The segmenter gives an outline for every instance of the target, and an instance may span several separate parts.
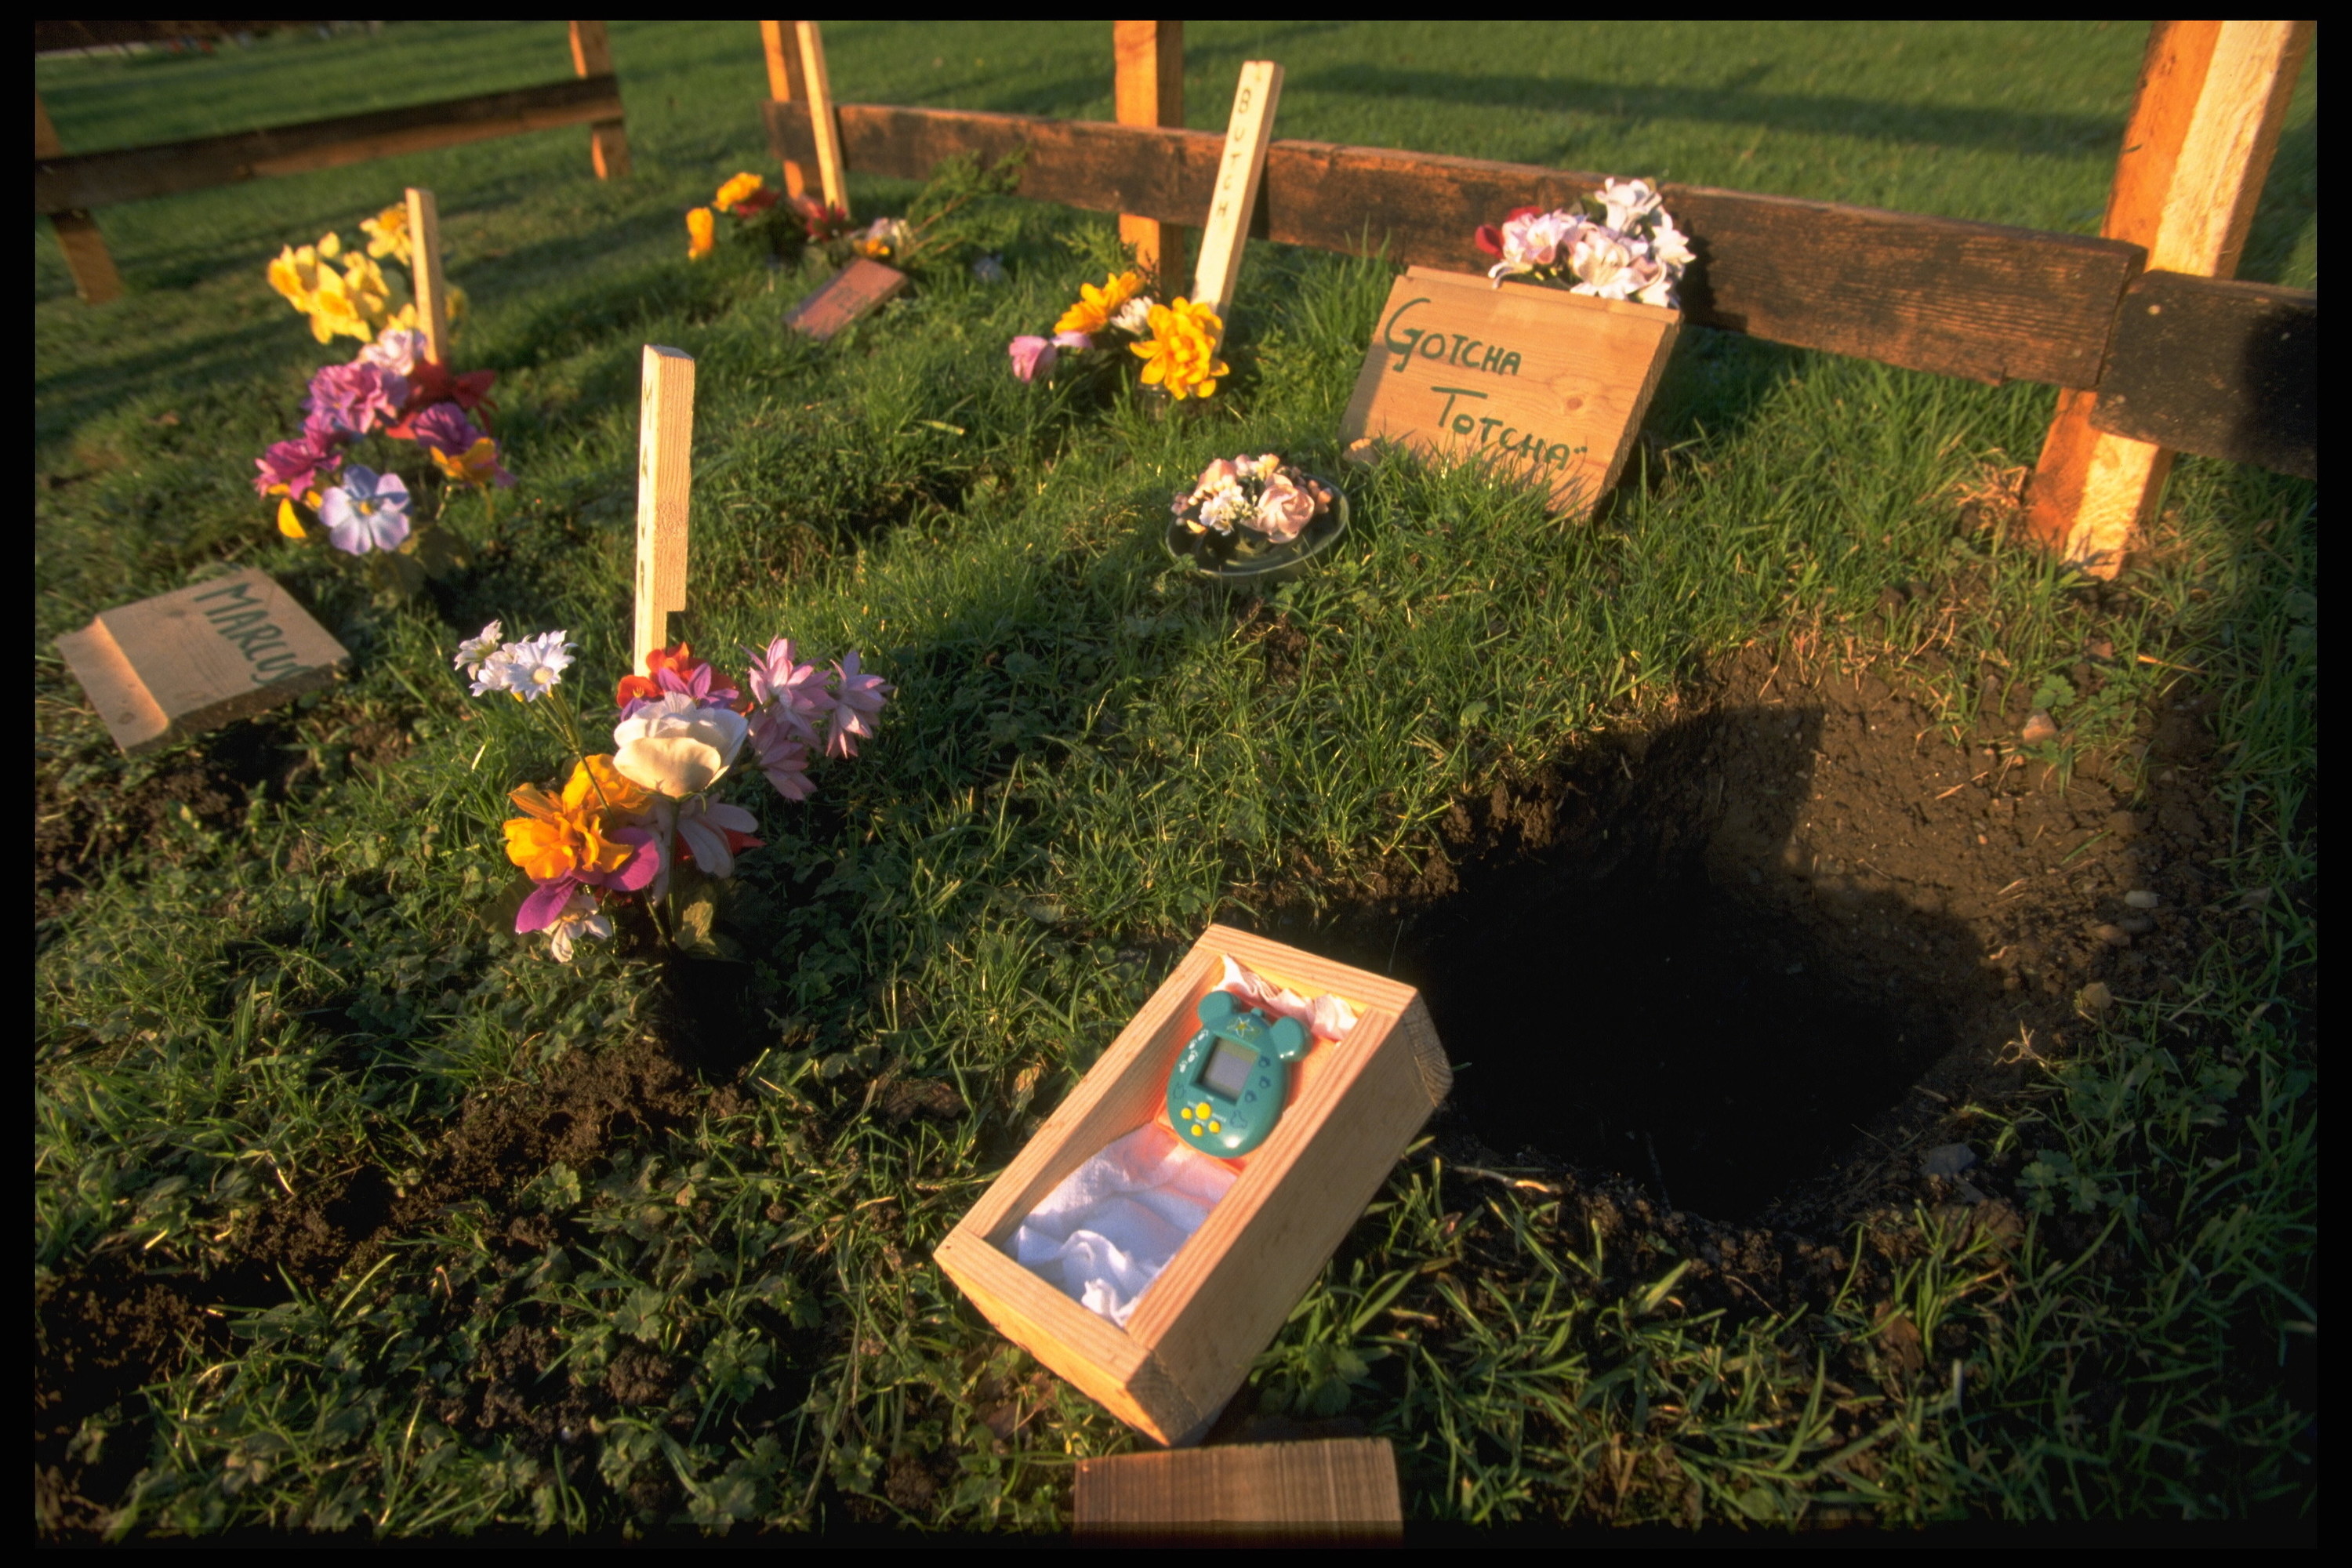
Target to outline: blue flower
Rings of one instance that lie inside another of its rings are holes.
[[[354,463],[347,468],[343,484],[324,491],[320,514],[333,546],[358,556],[375,550],[394,550],[409,537],[411,527],[408,513],[411,499],[406,486],[397,474],[381,474]]]

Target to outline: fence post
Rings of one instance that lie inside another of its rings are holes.
[[[1115,119],[1120,124],[1181,128],[1184,122],[1182,81],[1183,23],[1180,20],[1114,20],[1115,84]],[[1184,228],[1145,217],[1122,213],[1119,217],[1120,240],[1132,248],[1140,268],[1165,279],[1181,277],[1184,260]]]
[[[760,25],[772,101],[782,102],[807,102],[798,47],[796,24],[787,20],[761,20]],[[808,173],[798,161],[787,159],[782,161],[783,190],[787,197],[799,197],[808,190]]]
[[[2315,28],[2314,22],[2187,20],[2154,24],[2101,233],[2145,247],[2147,268],[2222,278],[2233,276],[2275,148],[2293,87]],[[2036,542],[2104,579],[2116,575],[2129,538],[2148,522],[2169,471],[2173,453],[2158,446],[2097,431],[2091,424],[2095,391],[2063,390],[2026,496],[2026,531]]]
[[[576,75],[582,78],[613,74],[613,65],[605,21],[570,21],[568,26]],[[632,168],[625,120],[598,121],[592,125],[592,162],[599,179],[626,178]]]
[[[51,220],[58,241],[81,300],[91,305],[104,304],[121,296],[125,289],[93,216],[89,211],[78,209],[51,214]],[[42,100],[36,94],[36,159],[62,156],[62,147]]]

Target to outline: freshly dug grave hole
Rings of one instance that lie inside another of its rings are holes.
[[[2162,882],[2134,850],[2154,821],[2132,815],[2089,768],[2064,784],[1984,743],[1958,748],[1911,704],[1870,678],[1805,681],[1752,658],[1733,668],[1705,711],[1650,731],[1606,738],[1527,784],[1453,814],[1449,849],[1411,881],[1307,921],[1276,919],[1272,931],[1419,985],[1460,1073],[1439,1130],[1484,1159],[1621,1173],[1674,1206],[1726,1221],[1801,1225],[1845,1213],[1916,1177],[1919,1150],[1956,1105],[2014,1089],[2019,1043],[2070,1027],[2074,995],[2094,978],[2152,979],[2183,899],[2136,916],[2122,895]]]

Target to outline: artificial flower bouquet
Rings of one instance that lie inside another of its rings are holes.
[[[740,172],[718,189],[710,205],[691,209],[687,216],[689,259],[700,260],[716,249],[718,216],[731,217],[739,233],[761,237],[773,258],[782,261],[803,246],[821,247],[837,266],[859,256],[903,269],[953,260],[976,240],[974,203],[983,197],[1009,193],[1018,183],[1021,154],[985,170],[970,154],[944,161],[902,216],[884,216],[856,226],[843,209],[805,195],[786,200],[757,174]]]
[[[452,492],[492,492],[513,484],[497,441],[476,422],[491,406],[492,371],[458,374],[425,355],[425,334],[416,328],[414,304],[390,311],[374,255],[409,260],[405,207],[394,205],[365,223],[372,256],[354,256],[341,275],[324,265],[342,250],[337,235],[282,255],[269,267],[271,284],[308,314],[320,342],[350,334],[363,344],[350,363],[324,366],[313,375],[302,405],[303,426],[295,437],[272,444],[256,461],[255,489],[265,501],[276,497],[276,525],[289,539],[318,537],[352,556],[367,557],[379,588],[407,596],[461,563],[460,554],[435,524]],[[418,515],[420,490],[433,490],[433,518]],[[410,479],[394,468],[414,448]]]
[[[1500,226],[1483,225],[1475,232],[1475,242],[1483,252],[1498,258],[1488,272],[1496,284],[1510,277],[1562,287],[1574,293],[1668,308],[1676,307],[1675,285],[1695,256],[1662,205],[1662,195],[1644,180],[1610,180],[1586,204],[1601,209],[1598,218],[1566,210],[1523,207],[1514,210]]]
[[[1224,323],[1207,305],[1179,298],[1164,305],[1150,296],[1140,272],[1129,270],[1110,274],[1102,285],[1083,284],[1078,300],[1057,320],[1053,335],[1018,335],[1007,345],[1013,374],[1024,384],[1070,372],[1097,373],[1141,361],[1139,381],[1178,401],[1212,397],[1231,368],[1217,356]]]
[[[747,695],[729,675],[692,655],[685,642],[650,655],[648,676],[627,675],[617,684],[611,752],[587,752],[576,716],[560,690],[577,650],[562,630],[508,642],[494,621],[460,646],[453,663],[469,678],[475,697],[503,693],[543,716],[574,761],[561,786],[523,784],[509,795],[522,815],[503,823],[507,855],[530,882],[514,921],[517,933],[547,932],[550,956],[569,963],[579,941],[612,937],[617,913],[638,908],[672,949],[707,956],[722,952],[711,929],[713,881],[731,877],[739,852],[761,847],[752,813],[719,796],[746,756],[786,801],[802,802],[815,792],[808,772],[811,756],[851,759],[894,689],[849,652],[828,669],[798,659],[791,639],[778,637],[762,655],[748,649]]]
[[[1173,497],[1166,542],[1172,552],[1212,573],[1271,565],[1303,555],[1334,532],[1344,517],[1344,502],[1335,486],[1304,472],[1275,452],[1218,459],[1202,470],[1195,485]]]

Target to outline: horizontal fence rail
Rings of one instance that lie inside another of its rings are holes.
[[[2118,312],[2146,262],[2143,247],[2118,241],[1668,183],[1664,196],[1698,258],[1680,289],[1689,321],[1785,343],[1988,383],[2024,380],[2071,388],[2097,388],[2119,374],[2134,380],[2136,417],[2167,424],[2167,446],[2304,473],[2316,472],[2310,441],[2279,432],[2300,428],[2270,401],[2282,394],[2278,355],[2261,377],[2223,380],[2252,397],[2227,420],[2193,414],[2198,396],[2178,388],[2185,345],[2118,330]],[[1600,185],[1601,176],[1529,165],[1299,141],[1276,141],[1269,151],[1253,237],[1464,271],[1486,268],[1471,234],[1521,205],[1570,205]],[[844,164],[864,174],[922,180],[945,158],[970,153],[990,163],[1026,152],[1018,195],[1086,209],[1195,224],[1209,206],[1223,139],[1213,132],[972,111],[841,103],[836,110]],[[2258,312],[2216,304],[2194,314],[2220,337],[2190,345],[2201,363],[2252,363]],[[805,103],[769,100],[761,105],[772,150],[780,159],[813,164],[817,152]],[[2315,326],[2315,293],[2265,287],[2263,298]],[[2184,298],[2251,286],[2181,278]]]
[[[2156,271],[2137,278],[2123,300],[2110,359],[2090,421],[2095,428],[2177,450],[2230,458],[2316,479],[2316,293],[2249,282]]]
[[[618,121],[624,112],[616,79],[609,73],[534,87],[194,140],[70,156],[37,157],[35,163],[35,214],[69,213],[256,178],[289,174],[541,130]]]

